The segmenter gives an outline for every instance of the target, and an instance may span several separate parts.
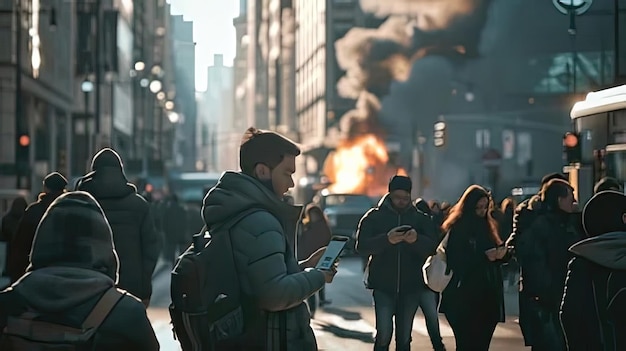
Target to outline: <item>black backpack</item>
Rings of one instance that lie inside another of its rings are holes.
[[[208,351],[245,349],[241,343],[245,330],[244,312],[252,306],[242,294],[239,282],[239,276],[236,269],[230,232],[231,228],[245,217],[262,209],[249,209],[217,227],[206,237],[206,227],[198,234],[194,235],[193,244],[178,258],[171,275],[171,296],[172,302],[169,308],[175,338],[179,341],[184,351]]]
[[[99,327],[119,301],[126,294],[113,287],[106,291],[87,317],[80,328],[73,327],[42,320],[43,315],[33,311],[28,311],[18,316],[8,316],[0,344],[1,350],[14,351],[72,351],[93,350],[94,346],[95,336]]]

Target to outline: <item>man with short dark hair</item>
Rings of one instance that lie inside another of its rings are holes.
[[[12,283],[18,280],[24,274],[29,263],[29,257],[35,233],[40,221],[48,208],[57,197],[64,193],[68,182],[64,176],[57,172],[52,172],[45,177],[43,181],[43,192],[39,194],[37,201],[29,205],[18,225],[12,244],[12,254],[7,269]]]
[[[240,341],[242,350],[275,350],[281,339],[286,341],[287,350],[308,351],[317,350],[316,340],[310,325],[309,311],[303,301],[333,280],[335,270],[325,271],[314,269],[323,251],[318,251],[299,265],[287,237],[293,237],[302,211],[301,206],[295,206],[283,201],[283,196],[294,184],[292,177],[296,170],[295,160],[301,151],[294,142],[274,132],[261,130],[251,127],[245,132],[240,148],[240,160],[241,172],[226,171],[215,187],[210,190],[204,199],[202,213],[206,226],[210,230],[245,212],[251,212],[229,229],[236,265],[244,299],[246,332]],[[280,335],[282,331],[288,335]]]
[[[409,177],[396,175],[390,180],[387,193],[376,206],[364,215],[358,226],[356,249],[360,254],[369,256],[366,287],[373,290],[377,330],[374,351],[388,351],[394,330],[393,318],[395,321],[396,350],[403,351],[410,349],[413,320],[418,308],[421,307],[425,317],[426,325],[434,350],[439,351],[445,350],[440,333],[437,308],[437,294],[425,285],[421,271],[427,257],[433,254],[439,241],[429,216],[419,211],[411,202],[412,181]]]
[[[616,179],[611,177],[604,177],[598,181],[594,187],[594,194],[597,194],[603,191],[612,191],[623,192],[623,187],[621,183]]]

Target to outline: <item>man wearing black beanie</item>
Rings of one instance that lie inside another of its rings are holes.
[[[440,334],[436,302],[436,294],[427,288],[420,273],[426,258],[434,253],[438,242],[433,226],[428,216],[420,212],[412,205],[411,198],[412,183],[410,178],[396,175],[389,182],[389,191],[381,200],[377,206],[366,213],[358,225],[356,249],[360,254],[369,256],[367,271],[367,287],[373,290],[377,330],[374,350],[388,350],[393,332],[393,317],[395,316],[396,350],[410,350],[412,324],[417,309],[421,306],[425,316],[428,331],[434,350],[445,350]]]
[[[18,280],[25,272],[28,265],[31,248],[36,229],[42,217],[52,202],[64,192],[68,182],[64,176],[57,172],[52,172],[44,178],[43,185],[43,192],[39,194],[37,201],[29,205],[18,225],[12,245],[12,249],[11,256],[7,263],[7,269],[12,283]]]

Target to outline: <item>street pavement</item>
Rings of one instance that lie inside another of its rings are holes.
[[[373,348],[373,336],[375,332],[375,318],[372,303],[371,291],[364,288],[360,258],[345,258],[340,262],[339,271],[333,282],[326,287],[327,297],[332,303],[317,311],[311,324],[317,337],[319,350],[369,350]],[[173,337],[167,309],[169,302],[169,266],[160,261],[153,281],[154,291],[148,314],[161,344],[161,351],[179,351],[180,347]],[[506,293],[505,298],[507,321],[498,325],[491,344],[490,351],[513,351],[530,350],[524,346],[519,326],[515,321],[517,313],[517,297],[515,293]],[[423,316],[419,311],[414,320],[412,350],[433,350],[426,330]],[[440,314],[440,324],[442,336],[448,350],[454,350],[455,346],[453,334],[444,316]]]

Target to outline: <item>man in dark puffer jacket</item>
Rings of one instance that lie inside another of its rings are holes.
[[[42,320],[75,327],[79,327],[106,291],[113,287],[117,278],[118,261],[112,243],[111,230],[101,209],[93,197],[83,192],[71,192],[61,196],[53,202],[43,218],[37,230],[33,245],[30,264],[25,275],[16,283],[0,293],[0,340],[9,316],[18,316],[30,309],[39,314]],[[95,336],[95,350],[132,350],[151,351],[159,349],[159,345],[146,314],[144,307],[137,298],[127,293],[117,303],[100,326]],[[0,343],[0,349],[11,349]]]
[[[91,166],[92,171],[83,177],[77,185],[77,190],[85,191],[89,193],[97,200],[104,211],[112,229],[115,246],[120,261],[119,282],[119,287],[128,291],[139,298],[148,306],[152,291],[152,276],[160,251],[160,239],[155,227],[149,205],[145,199],[137,193],[136,187],[128,182],[124,173],[121,159],[115,151],[106,147],[94,156]]]
[[[244,310],[246,317],[246,334],[238,341],[243,345],[236,350],[254,350],[273,351],[282,350],[281,346],[286,346],[287,351],[313,351],[318,349],[314,333],[310,326],[310,315],[304,301],[323,287],[325,283],[331,283],[336,271],[323,271],[314,268],[324,249],[320,249],[303,262],[298,262],[288,238],[295,237],[296,226],[300,218],[302,208],[282,201],[284,194],[294,185],[292,177],[296,170],[295,159],[300,153],[299,148],[290,140],[274,132],[264,131],[251,127],[244,135],[240,148],[240,158],[241,172],[225,172],[215,187],[210,190],[204,199],[202,213],[205,223],[210,230],[249,210],[258,210],[247,215],[232,227],[229,232],[236,266],[243,295],[251,302],[252,308]],[[286,334],[280,335],[281,318],[286,326]],[[282,345],[282,337],[286,338],[286,345]]]

